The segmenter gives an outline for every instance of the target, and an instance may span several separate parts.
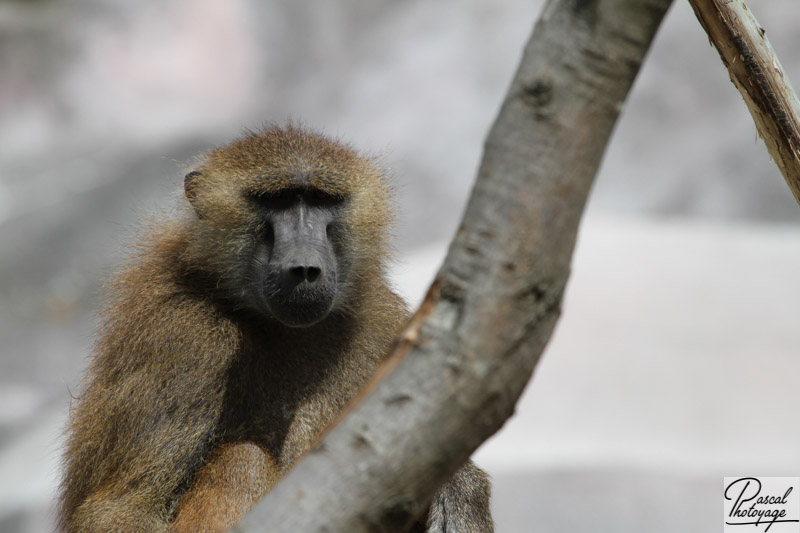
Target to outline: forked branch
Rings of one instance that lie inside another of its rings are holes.
[[[238,526],[237,531],[306,532],[366,532],[403,530],[426,506],[435,492],[465,461],[478,445],[500,428],[513,411],[558,318],[579,223],[587,195],[625,98],[671,0],[549,0],[537,23],[497,119],[488,136],[480,170],[464,219],[434,286],[387,363],[392,372],[379,372],[378,383],[325,438],[322,444],[301,461]]]

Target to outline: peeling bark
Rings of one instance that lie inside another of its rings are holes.
[[[796,200],[800,203],[800,103],[779,61],[766,36],[766,31],[759,24],[742,0],[689,0],[698,18],[729,72],[731,80],[742,95],[752,116],[758,131],[774,161],[783,175]]]

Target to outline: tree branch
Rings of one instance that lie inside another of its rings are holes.
[[[756,125],[758,132],[796,199],[800,204],[800,103],[785,73],[762,28],[742,0],[689,0],[697,17],[717,50],[730,75],[732,81],[744,98]]]
[[[489,134],[479,174],[461,226],[427,298],[402,335],[384,370],[358,405],[237,526],[236,531],[309,532],[400,531],[425,509],[438,487],[461,466],[478,445],[500,428],[511,413],[539,358],[558,317],[580,219],[590,187],[624,101],[654,35],[672,0],[549,0],[540,17],[498,117]]]

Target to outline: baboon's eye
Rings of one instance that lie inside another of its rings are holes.
[[[316,189],[310,189],[304,196],[305,201],[311,205],[320,206],[334,206],[341,203],[345,200],[342,196],[328,193],[324,191]]]
[[[290,189],[285,189],[276,192],[262,193],[253,196],[257,202],[265,207],[272,209],[284,209],[290,207],[298,198],[298,192]]]

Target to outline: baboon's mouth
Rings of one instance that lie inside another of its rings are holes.
[[[267,300],[267,305],[272,316],[285,325],[291,327],[308,327],[317,323],[326,318],[332,308],[333,300],[332,294],[319,294],[318,290],[311,294],[306,291],[292,291],[289,298],[274,297]]]

